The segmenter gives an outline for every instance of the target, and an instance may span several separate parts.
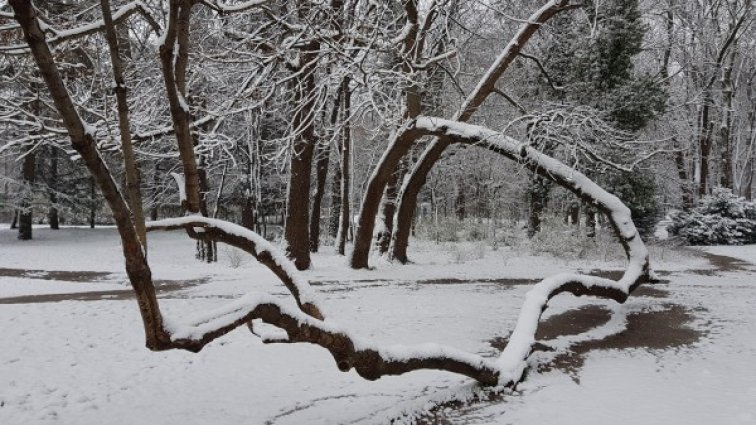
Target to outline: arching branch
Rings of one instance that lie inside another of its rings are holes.
[[[304,312],[313,317],[320,319],[324,318],[320,307],[318,306],[314,292],[307,281],[301,277],[290,261],[266,240],[252,231],[241,226],[226,221],[194,215],[177,218],[167,219],[151,222],[147,224],[148,231],[161,230],[165,231],[176,230],[185,230],[194,239],[224,243],[242,250],[250,254],[258,261],[270,269],[282,282],[287,288],[295,299],[297,304]]]

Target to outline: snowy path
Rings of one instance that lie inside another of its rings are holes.
[[[103,291],[128,291],[111,229],[93,232],[71,229],[61,236],[40,232],[40,242],[19,246],[6,231],[0,232],[0,298],[58,296],[58,302],[0,304],[0,329],[5,341],[0,347],[0,424],[206,424],[312,424],[383,423],[403,411],[423,410],[425,400],[468,391],[468,380],[443,372],[419,372],[368,383],[352,373],[340,373],[324,350],[306,345],[265,346],[245,331],[235,331],[197,354],[179,352],[153,353],[143,348],[143,336],[133,299],[101,297]],[[578,341],[576,353],[538,352],[533,360],[555,360],[556,367],[532,373],[515,394],[461,408],[435,411],[441,423],[504,424],[559,424],[611,422],[656,424],[755,423],[756,378],[750,364],[756,356],[756,339],[751,329],[756,320],[756,288],[748,266],[740,270],[705,274],[673,273],[669,284],[643,288],[626,306],[567,297],[555,299],[540,334],[559,349]],[[341,259],[328,254],[315,257],[316,269],[307,274],[323,294],[330,317],[381,343],[439,342],[491,356],[514,322],[523,295],[532,279],[568,268],[594,268],[601,264],[571,264],[498,252],[461,264],[452,264],[432,248],[411,267],[380,265],[376,270],[356,273],[347,270]],[[284,295],[276,280],[252,263],[235,270],[222,263],[207,266],[192,260],[192,243],[170,234],[153,238],[151,256],[157,278],[174,282],[161,296],[171,315],[188,315],[253,289]],[[670,258],[680,268],[705,269],[706,260]],[[60,271],[101,271],[80,281]],[[91,293],[87,301],[71,299],[70,293]],[[756,262],[756,250],[751,251],[743,260]],[[717,254],[733,256],[731,247]]]

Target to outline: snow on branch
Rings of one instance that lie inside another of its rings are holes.
[[[47,39],[47,43],[52,46],[71,39],[87,36],[96,33],[105,29],[105,24],[103,19],[99,19],[92,22],[71,29],[59,30],[54,28],[47,24],[40,21],[40,27],[47,33],[52,33],[51,37]],[[121,23],[136,13],[142,16],[151,28],[159,35],[162,31],[161,27],[146,5],[140,0],[129,2],[111,14],[114,23]],[[10,54],[19,54],[29,52],[29,47],[25,44],[0,47],[0,49]]]
[[[225,243],[249,253],[261,263],[269,268],[283,283],[288,289],[301,309],[312,317],[324,318],[315,293],[307,280],[300,276],[299,272],[281,252],[265,239],[253,231],[230,222],[194,215],[182,217],[167,219],[147,223],[147,231],[160,230],[187,230],[192,238]],[[180,183],[178,187],[184,187]]]
[[[183,324],[165,320],[165,327],[171,338],[160,349],[179,348],[197,352],[209,342],[254,319],[260,319],[285,331],[289,336],[288,342],[310,343],[326,348],[334,358],[340,371],[354,370],[363,378],[373,380],[389,375],[398,375],[421,369],[443,370],[464,375],[486,385],[497,385],[499,381],[499,372],[495,363],[489,359],[449,347],[433,344],[380,347],[351,335],[349,331],[335,324],[311,317],[299,310],[288,307],[270,295],[253,293],[245,296],[191,322]]]
[[[409,347],[401,346],[379,347],[360,340],[332,322],[327,322],[303,308],[306,298],[298,299],[310,288],[306,281],[284,282],[297,300],[301,310],[293,310],[268,295],[252,294],[183,325],[166,321],[166,331],[170,336],[170,342],[158,349],[180,348],[196,351],[214,339],[254,319],[260,319],[286,331],[289,342],[305,342],[319,345],[329,350],[342,372],[354,368],[362,378],[375,379],[387,375],[395,375],[421,369],[445,370],[470,377],[485,385],[504,387],[513,385],[521,380],[534,345],[540,318],[550,299],[562,293],[568,293],[578,296],[595,296],[623,303],[638,285],[651,279],[648,253],[631,219],[629,209],[617,198],[604,190],[581,173],[525,144],[489,129],[459,122],[427,117],[421,117],[404,126],[397,138],[411,140],[427,135],[452,138],[457,142],[484,147],[514,160],[554,181],[606,213],[628,255],[629,265],[622,278],[616,281],[600,277],[576,274],[561,274],[549,277],[536,284],[526,295],[517,323],[502,354],[496,361],[447,347],[432,344]],[[222,241],[246,250],[259,258],[261,252],[277,252],[263,239],[248,229],[218,220],[192,216],[151,223],[150,229],[204,228],[199,237]],[[278,276],[296,276],[296,271],[282,254],[270,254],[284,273]]]
[[[268,0],[252,0],[242,1],[231,4],[221,0],[202,0],[201,2],[211,9],[221,13],[227,13],[240,12],[259,7],[268,3]]]
[[[529,355],[535,342],[535,335],[541,315],[550,299],[564,291],[577,296],[588,295],[611,299],[622,303],[635,288],[645,281],[652,279],[648,252],[631,218],[630,210],[615,196],[607,192],[583,174],[524,143],[486,128],[459,122],[436,118],[420,117],[406,131],[419,130],[420,134],[451,138],[460,143],[481,146],[514,160],[571,191],[606,214],[620,241],[629,259],[629,265],[621,279],[617,281],[598,277],[575,274],[562,274],[546,278],[529,291],[509,343],[497,362],[500,372],[500,384],[519,380],[526,365],[525,360]]]

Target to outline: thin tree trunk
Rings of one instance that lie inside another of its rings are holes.
[[[539,176],[535,176],[530,180],[530,184],[528,190],[528,202],[529,206],[527,235],[530,239],[537,233],[541,231],[542,216],[544,211],[547,206],[550,186],[544,178]]]
[[[730,189],[734,189],[733,178],[734,178],[733,161],[733,150],[732,146],[731,133],[733,109],[733,86],[732,75],[735,59],[735,49],[730,54],[729,62],[723,69],[722,83],[723,111],[722,124],[720,128],[721,156],[721,186]]]
[[[329,220],[329,235],[336,240],[340,223],[341,199],[342,183],[341,172],[342,168],[340,163],[343,158],[343,140],[340,140],[338,144],[338,154],[339,162],[335,168],[333,178],[331,184],[331,208]]]
[[[700,154],[700,177],[698,191],[699,196],[705,196],[709,189],[708,185],[710,162],[710,158],[712,146],[711,136],[713,129],[713,122],[710,121],[710,106],[711,100],[709,94],[704,97],[704,104],[701,111],[699,144]]]
[[[376,245],[378,252],[382,255],[386,254],[389,250],[391,238],[396,210],[396,205],[402,180],[407,170],[405,165],[405,161],[401,161],[399,166],[394,172],[388,181],[382,202],[381,211],[379,217],[382,227],[377,233],[376,238]]]
[[[596,211],[591,207],[589,205],[585,205],[583,209],[585,220],[586,237],[592,238],[596,236]]]
[[[22,175],[24,183],[23,194],[19,216],[18,237],[19,240],[32,240],[33,209],[32,207],[33,193],[33,187],[35,182],[36,170],[36,153],[30,150],[24,158],[22,168]]]
[[[10,227],[11,230],[14,230],[18,228],[18,222],[20,213],[18,209],[15,209],[13,215],[12,221]]]
[[[110,8],[110,0],[101,0],[101,7],[105,29],[105,36],[108,43],[116,94],[120,139],[126,177],[129,205],[137,233],[146,252],[147,248],[147,240],[141,189],[139,168],[136,160],[132,144],[128,102],[127,98],[128,92],[123,74],[123,65],[120,54],[119,43],[119,32],[114,25]],[[125,51],[128,58],[130,55],[130,47],[128,41],[128,32],[126,32]],[[124,31],[121,29],[120,34],[123,39]]]
[[[90,191],[90,200],[89,225],[91,229],[95,228],[97,203],[96,196],[96,183],[93,177],[89,179]]]
[[[154,221],[158,220],[159,214],[159,196],[160,171],[159,164],[156,160],[153,173],[152,205],[150,215],[150,220]]]
[[[58,167],[58,159],[57,148],[51,146],[49,150],[50,152],[50,174],[49,195],[50,207],[48,213],[48,218],[50,229],[55,230],[59,230],[59,212],[57,206],[58,198],[57,200]]]
[[[318,144],[316,156],[316,189],[313,198],[312,208],[310,212],[309,234],[310,240],[310,251],[314,253],[319,251],[320,237],[321,207],[326,185],[330,156],[330,143],[327,142]]]
[[[351,214],[350,208],[351,192],[351,126],[350,122],[351,112],[351,91],[349,88],[349,80],[347,79],[344,93],[343,114],[344,119],[342,124],[341,167],[340,171],[341,183],[341,191],[340,196],[341,204],[339,214],[339,224],[336,239],[336,247],[338,255],[345,255],[346,240],[350,230]]]

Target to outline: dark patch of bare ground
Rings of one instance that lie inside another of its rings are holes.
[[[579,371],[583,366],[588,353],[597,350],[627,349],[666,350],[689,346],[701,340],[706,335],[706,331],[692,328],[691,324],[696,318],[696,314],[706,310],[702,308],[693,309],[677,304],[663,301],[670,293],[660,284],[647,284],[639,287],[632,295],[637,296],[655,298],[662,302],[660,310],[644,311],[628,314],[626,328],[621,332],[602,339],[579,342],[570,347],[569,351],[555,357],[551,362],[537,366],[538,372],[556,369],[566,372],[579,383]],[[611,318],[611,311],[599,305],[590,305],[584,307],[551,316],[540,323],[536,336],[535,350],[549,350],[548,341],[561,336],[576,335],[606,324]],[[457,410],[469,407],[477,402],[495,403],[504,401],[503,395],[495,394],[486,394],[484,400],[479,399],[468,402],[453,401],[441,404],[415,423],[419,425],[444,425],[465,423],[463,417],[450,417],[447,413],[448,409]],[[715,276],[727,272],[739,272],[752,271],[753,265],[739,259],[691,249],[694,254],[704,256],[714,268],[686,270],[682,273]],[[589,274],[614,279],[620,278],[623,272],[616,270],[591,270]],[[497,337],[489,341],[492,347],[498,350],[503,350],[507,342],[507,338]],[[672,272],[656,272],[664,277]]]
[[[48,303],[66,301],[89,301],[112,300],[127,300],[135,298],[134,292],[130,287],[126,287],[121,289],[98,291],[89,291],[55,294],[28,295],[4,298],[0,298],[0,305],[7,304],[15,304]],[[61,275],[70,279],[55,279],[51,277],[43,278],[35,274],[15,276],[13,277],[23,277],[80,282],[92,282],[103,281],[102,278],[111,274],[109,273],[93,272],[71,272],[49,271],[47,276],[54,276],[60,273],[72,273]],[[159,297],[166,297],[178,291],[204,283],[206,279],[202,278],[185,281],[159,280],[154,281],[156,292]],[[91,273],[92,279],[88,281],[82,278],[88,273]],[[69,280],[74,277],[78,280]],[[0,276],[8,276],[1,273]]]
[[[0,277],[11,277],[35,279],[63,281],[70,282],[91,282],[103,280],[112,274],[108,272],[86,271],[55,271],[35,270],[8,268],[0,268]]]

